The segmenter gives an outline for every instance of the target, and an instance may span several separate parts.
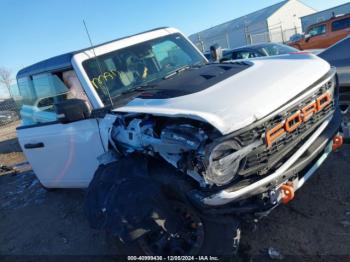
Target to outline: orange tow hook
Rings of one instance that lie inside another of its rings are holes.
[[[285,184],[280,187],[280,188],[282,192],[283,196],[282,194],[282,203],[286,204],[293,199],[295,194],[294,193],[294,189],[292,185]]]
[[[339,135],[335,135],[333,138],[333,142],[332,149],[334,151],[341,147],[343,144],[343,136]]]

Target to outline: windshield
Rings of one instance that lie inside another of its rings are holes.
[[[84,61],[83,66],[91,82],[105,105],[110,104],[110,99],[114,100],[128,91],[140,86],[144,86],[157,80],[165,78],[170,74],[181,68],[202,64],[206,62],[204,58],[193,47],[184,37],[177,33],[145,42],[121,49]]]

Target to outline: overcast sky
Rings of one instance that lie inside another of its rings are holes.
[[[279,2],[279,0],[177,0],[170,1],[160,0],[127,0],[122,1],[114,0],[0,0],[0,30],[1,34],[0,43],[0,66],[11,68],[14,74],[21,68],[55,55],[87,47],[89,43],[81,20],[86,20],[94,44],[158,27],[165,26],[177,27],[187,35],[241,16]],[[344,0],[301,0],[306,4],[316,9],[321,10],[344,3],[349,2]],[[2,89],[0,96],[4,93]]]

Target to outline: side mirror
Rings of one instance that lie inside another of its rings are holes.
[[[86,102],[84,100],[78,99],[70,99],[55,103],[55,112],[57,113],[57,117],[60,122],[64,124],[73,122],[86,119],[89,118],[91,113]]]
[[[210,53],[212,61],[219,62],[222,58],[222,51],[221,47],[217,44],[213,44],[215,45],[210,46]]]

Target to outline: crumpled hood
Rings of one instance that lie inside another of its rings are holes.
[[[155,115],[174,117],[185,117],[208,122],[223,134],[227,134],[242,128],[270,114],[288,102],[322,77],[330,70],[330,65],[325,61],[311,54],[303,53],[279,56],[262,58],[251,60],[247,63],[252,63],[252,66],[205,89],[191,94],[179,96],[173,98],[157,99],[151,99],[135,98],[126,105],[115,109],[116,112],[132,112],[149,113]]]

